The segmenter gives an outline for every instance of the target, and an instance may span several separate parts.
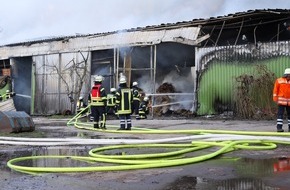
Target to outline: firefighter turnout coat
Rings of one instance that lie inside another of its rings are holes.
[[[120,87],[117,91],[116,94],[116,98],[117,114],[131,114],[132,108],[131,109],[133,99],[133,95],[131,89],[125,86],[120,85]]]
[[[279,105],[290,106],[290,81],[286,81],[288,80],[284,77],[282,77],[277,79],[276,79],[273,91],[273,101],[274,101]]]

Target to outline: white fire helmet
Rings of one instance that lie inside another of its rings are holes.
[[[94,81],[97,82],[102,82],[103,81],[103,77],[101,75],[97,75],[96,77],[95,75]]]
[[[121,76],[119,82],[121,84],[123,84],[127,82],[126,79],[126,77],[125,76]]]
[[[145,100],[147,102],[149,99],[149,97],[145,96],[144,98],[144,102]]]
[[[80,95],[79,100],[83,100],[83,97],[81,96]]]
[[[290,75],[290,68],[286,68],[284,74],[285,75]]]
[[[10,93],[10,90],[6,90],[6,93]]]
[[[133,82],[132,86],[137,86],[138,84],[138,82],[134,81],[136,82]]]
[[[110,92],[115,92],[116,90],[116,88],[112,88],[111,87]]]

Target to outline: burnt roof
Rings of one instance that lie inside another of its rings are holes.
[[[233,45],[252,42],[255,43],[259,41],[264,42],[264,41],[281,40],[286,40],[290,39],[289,31],[287,30],[288,24],[290,25],[290,9],[256,9],[254,10],[250,10],[243,12],[239,12],[222,16],[212,17],[205,19],[202,18],[198,19],[194,19],[190,21],[186,21],[156,25],[147,26],[102,33],[88,34],[79,34],[68,36],[49,37],[44,39],[23,42],[8,44],[4,46],[32,45],[30,44],[54,41],[60,41],[72,38],[109,35],[114,33],[138,31],[159,30],[170,29],[184,27],[201,26],[201,36],[205,34],[210,34],[211,36],[208,40],[203,42],[201,46]],[[265,35],[267,37],[260,37]]]

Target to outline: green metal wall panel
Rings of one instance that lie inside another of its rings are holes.
[[[198,48],[196,52],[196,65],[198,76],[198,82],[196,91],[198,105],[196,110],[198,115],[204,115],[215,114],[227,111],[232,111],[235,100],[235,90],[237,85],[236,81],[236,77],[245,74],[254,76],[258,75],[256,67],[258,65],[264,65],[270,71],[274,73],[276,77],[282,76],[285,68],[290,68],[289,41],[285,42],[267,43],[262,44],[260,43],[256,45],[252,44],[237,46],[214,47],[208,48]]]

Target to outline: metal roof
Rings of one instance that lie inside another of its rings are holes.
[[[181,27],[181,28],[146,31],[135,31],[127,32],[113,33],[106,35],[97,35],[85,36],[74,38],[65,38],[62,40],[56,39],[58,40],[40,41],[42,42],[21,43],[17,45],[5,46],[0,47],[0,59],[6,59],[10,57],[38,55],[61,53],[75,52],[80,51],[92,51],[106,49],[111,49],[119,47],[142,46],[157,44],[164,42],[174,42],[183,43],[187,44],[194,45],[199,33],[200,27]],[[202,38],[197,41],[204,40]]]

